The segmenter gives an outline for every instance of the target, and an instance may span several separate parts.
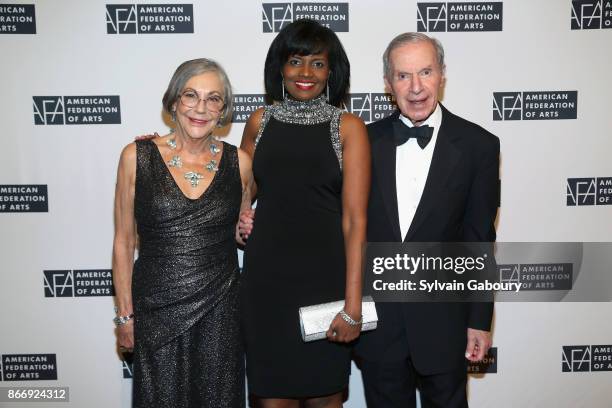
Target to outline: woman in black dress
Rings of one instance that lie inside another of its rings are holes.
[[[350,342],[359,336],[361,315],[361,251],[365,240],[366,210],[370,181],[370,153],[365,126],[359,118],[337,108],[346,94],[349,82],[349,62],[335,33],[313,21],[299,20],[285,27],[271,44],[265,63],[265,83],[267,95],[275,102],[253,113],[245,127],[241,147],[253,157],[253,170],[257,193],[257,214],[245,249],[242,297],[249,391],[261,407],[298,407],[301,402],[314,407],[342,407],[342,391],[347,387],[350,370]],[[306,343],[301,338],[298,307],[333,301],[345,299],[344,317],[337,315],[328,331],[328,339]]]
[[[135,407],[186,407],[235,408],[244,406],[244,364],[239,319],[239,274],[235,241],[235,229],[242,202],[251,207],[247,187],[250,183],[250,156],[235,147],[212,138],[214,127],[231,119],[232,103],[231,86],[223,69],[212,60],[198,59],[183,63],[177,69],[163,98],[164,110],[173,117],[176,126],[173,133],[150,140],[141,140],[126,146],[121,155],[118,172],[115,201],[115,233],[113,259],[113,273],[118,315],[116,319],[119,347],[134,350],[133,403]],[[133,262],[137,238],[139,242],[139,258]]]

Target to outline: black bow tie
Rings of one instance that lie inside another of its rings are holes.
[[[405,143],[411,138],[416,138],[419,145],[423,150],[430,141],[432,137],[434,128],[426,125],[424,126],[418,126],[410,127],[405,124],[399,119],[396,119],[393,123],[395,141],[397,146],[403,145]]]

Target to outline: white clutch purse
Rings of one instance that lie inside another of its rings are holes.
[[[326,333],[331,323],[335,317],[344,307],[344,300],[302,307],[299,308],[299,318],[302,337],[305,342],[309,342],[326,338]],[[361,331],[367,331],[376,329],[377,325],[377,315],[374,301],[371,296],[365,296],[362,300],[362,320]]]

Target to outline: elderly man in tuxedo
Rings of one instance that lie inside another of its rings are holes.
[[[437,99],[445,83],[444,51],[440,42],[421,33],[404,33],[392,40],[383,56],[385,84],[396,100],[399,110],[390,116],[368,126],[372,152],[372,183],[368,214],[368,242],[494,242],[496,237],[494,224],[499,200],[499,139],[484,129],[448,111]],[[377,303],[379,326],[377,330],[362,335],[356,348],[360,361],[368,408],[415,407],[417,387],[424,407],[466,407],[467,362],[481,360],[491,345],[490,327],[493,311],[493,303]]]

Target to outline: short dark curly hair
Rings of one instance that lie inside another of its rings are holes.
[[[344,49],[337,35],[330,29],[321,25],[316,21],[308,19],[300,19],[284,27],[272,42],[268,51],[265,63],[264,75],[266,95],[270,101],[279,101],[283,100],[282,83],[282,68],[291,55],[303,56],[321,53],[327,51],[330,70],[329,85],[329,103],[338,107],[345,98],[350,84],[350,65]]]

